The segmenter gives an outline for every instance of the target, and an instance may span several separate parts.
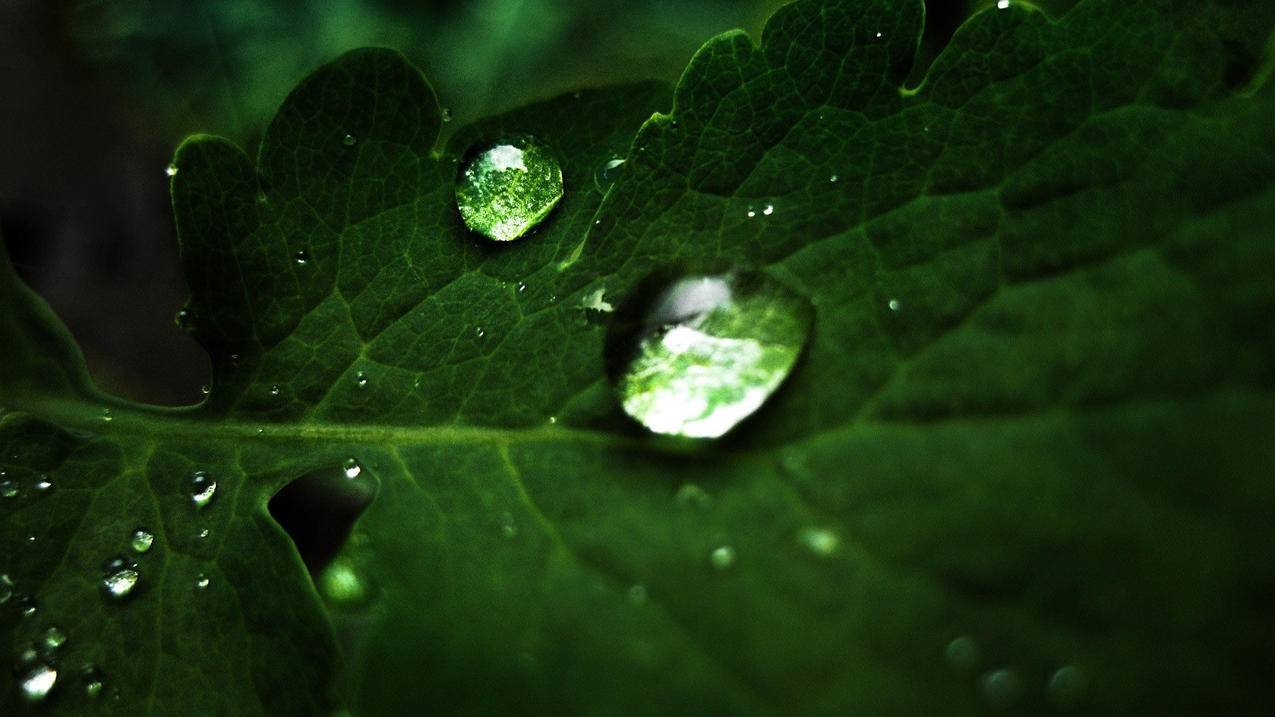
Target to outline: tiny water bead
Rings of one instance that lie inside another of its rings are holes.
[[[43,474],[34,484],[35,489],[40,492],[44,492],[50,489],[53,485],[48,476]]]
[[[58,671],[46,664],[42,664],[29,671],[22,679],[20,687],[23,698],[29,702],[40,702],[51,692],[55,685],[58,677]]]
[[[684,508],[694,508],[700,510],[706,510],[712,507],[713,500],[711,495],[698,485],[692,483],[688,483],[681,486],[678,490],[675,496],[675,500],[678,505]]]
[[[368,383],[368,378],[365,372],[359,370],[355,375],[354,380],[357,387],[362,388],[366,387]]]
[[[196,589],[201,591],[207,588],[210,584],[210,579],[207,575],[201,574],[196,578],[195,585]]]
[[[1068,665],[1060,668],[1051,676],[1046,686],[1046,693],[1051,702],[1060,707],[1071,707],[1082,701],[1088,688],[1088,681],[1084,673],[1075,666]]]
[[[7,574],[0,574],[0,605],[7,603],[13,597],[16,586],[11,577]]]
[[[178,167],[174,164],[169,164],[165,169],[165,174],[170,177],[175,177],[178,173]]]
[[[972,674],[977,668],[981,658],[981,649],[977,641],[971,636],[965,635],[956,638],[949,642],[944,652],[945,661],[953,671],[964,674]]]
[[[518,530],[514,517],[510,512],[501,513],[500,520],[500,527],[502,535],[507,539],[511,539],[517,536]]]
[[[342,144],[347,147],[353,147],[357,143],[357,139],[351,134],[345,134],[342,140]]]
[[[130,537],[130,545],[133,551],[140,554],[148,552],[152,547],[154,540],[154,535],[147,529],[140,527],[134,530]]]
[[[310,259],[308,252],[301,250],[294,253],[294,260],[297,265],[302,266],[307,265]]]
[[[546,147],[530,136],[516,136],[488,145],[483,145],[469,151],[457,181],[455,193],[456,203],[463,220],[470,230],[496,241],[512,241],[522,236],[546,217],[563,197],[563,179],[559,162]]]
[[[349,457],[343,463],[342,470],[345,477],[352,480],[358,477],[362,471],[362,467],[354,457]]]
[[[85,695],[90,698],[96,698],[102,691],[104,684],[103,679],[98,669],[94,666],[90,664],[85,666],[81,672],[81,680],[83,684]]]
[[[200,530],[197,534],[197,538],[201,540],[206,540],[211,534],[209,529],[205,528]]]
[[[712,566],[718,570],[725,570],[730,568],[736,562],[736,553],[733,547],[726,545],[715,548],[710,554],[710,562]]]
[[[0,497],[9,498],[13,498],[18,496],[20,492],[19,486],[13,480],[0,481]]]
[[[897,299],[891,299],[887,302],[887,306],[890,311],[898,312],[901,307],[901,302]]]
[[[1009,707],[1018,701],[1022,693],[1023,688],[1021,679],[1015,670],[1008,668],[1000,668],[988,672],[983,675],[980,681],[985,697],[993,708],[1001,709]]]
[[[814,311],[808,302],[761,274],[734,273],[717,276],[700,276],[680,279],[657,296],[645,316],[633,350],[620,352],[633,356],[617,380],[619,398],[626,413],[655,433],[696,438],[718,438],[759,409],[791,372],[809,336]]]
[[[191,492],[191,501],[193,506],[197,509],[202,509],[211,503],[216,493],[217,487],[217,483],[203,471],[196,471],[192,476],[191,483],[192,487]]]
[[[109,422],[113,420],[113,417],[110,408],[103,408],[101,419],[105,422]]]
[[[42,646],[49,650],[56,650],[66,643],[67,637],[65,633],[59,628],[55,626],[51,626],[45,632],[42,641]]]
[[[595,173],[594,177],[596,186],[600,191],[605,192],[614,184],[621,172],[626,160],[620,157],[612,157],[604,162]]]
[[[140,574],[136,565],[120,557],[112,559],[107,565],[106,573],[101,582],[102,589],[107,596],[113,599],[122,599],[130,595],[140,580]]]
[[[840,541],[838,535],[833,531],[827,528],[807,527],[800,532],[798,538],[800,543],[811,552],[820,557],[826,557],[835,553],[839,547]]]
[[[277,384],[275,384],[270,387],[269,392],[271,396],[278,396],[281,392],[281,387]]]

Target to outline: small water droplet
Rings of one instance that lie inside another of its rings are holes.
[[[980,680],[981,685],[985,696],[992,707],[998,709],[1006,708],[1017,702],[1022,693],[1022,684],[1021,679],[1015,670],[1008,668],[1001,668],[986,672]]]
[[[23,698],[29,702],[38,702],[44,700],[55,686],[58,675],[57,671],[48,665],[42,664],[27,673],[22,679],[20,688]]]
[[[832,174],[829,178],[829,182],[831,183],[835,183],[839,181],[839,176],[836,174]]]
[[[889,310],[897,312],[901,307],[901,302],[897,299],[890,299],[887,304]]]
[[[646,604],[648,597],[648,592],[646,586],[639,584],[635,584],[629,588],[627,593],[629,602],[635,606],[640,606]]]
[[[56,650],[66,643],[67,637],[65,633],[59,628],[55,626],[50,626],[45,632],[42,641],[42,645],[49,650]]]
[[[762,211],[763,215],[769,216],[774,213],[774,206],[771,204],[767,204]]]
[[[322,571],[319,581],[319,587],[324,597],[331,602],[347,606],[354,606],[362,603],[367,599],[369,592],[366,583],[355,568],[348,560],[337,559]]]
[[[281,392],[281,387],[277,384],[273,384],[269,390],[270,396],[278,396]]]
[[[23,595],[17,597],[17,604],[23,617],[30,618],[38,614],[39,610],[38,602],[33,597]]]
[[[1050,678],[1046,686],[1046,693],[1051,702],[1060,707],[1070,707],[1074,706],[1082,701],[1088,689],[1088,681],[1084,673],[1076,667],[1071,665],[1067,665],[1058,669]]]
[[[173,177],[178,174],[178,167],[174,164],[169,164],[165,169],[166,176]]]
[[[525,282],[517,282],[517,291],[520,293],[525,292],[527,286]]]
[[[192,475],[191,482],[191,501],[193,506],[197,509],[202,509],[211,503],[216,494],[217,484],[205,471],[197,471]]]
[[[9,480],[0,481],[0,497],[9,498],[13,498],[18,496],[20,492],[19,487],[15,481]]]
[[[344,461],[342,469],[344,474],[347,479],[355,479],[361,474],[362,468],[356,459],[351,457]]]
[[[547,420],[547,421],[550,425],[554,425],[558,422],[558,418],[555,416],[549,416]]]
[[[189,309],[185,308],[180,308],[174,315],[174,325],[184,330],[189,328],[191,313]]]
[[[953,671],[963,674],[971,674],[977,669],[981,659],[981,649],[978,643],[972,636],[964,635],[956,638],[949,642],[944,651],[944,656],[947,663]]]
[[[141,527],[137,527],[132,533],[130,537],[130,545],[133,551],[140,554],[148,552],[152,547],[154,540],[154,535],[148,529]]]
[[[200,574],[197,578],[195,582],[195,587],[199,590],[205,589],[209,586],[210,582],[210,578],[204,574]]]
[[[16,586],[11,577],[7,574],[0,574],[0,605],[6,604],[13,596]]]
[[[200,389],[201,394],[208,396],[211,392],[211,386],[207,384],[203,384]]]
[[[483,145],[470,150],[457,181],[455,194],[458,210],[469,229],[497,241],[512,241],[522,236],[546,217],[564,196],[561,167],[551,152],[532,137],[519,135],[490,145]]]
[[[85,666],[81,672],[81,679],[83,683],[85,695],[90,698],[94,698],[98,697],[102,690],[104,685],[102,677],[96,667],[90,664]]]
[[[731,274],[686,278],[673,284],[656,298],[637,339],[619,334],[617,352],[633,355],[618,381],[618,393],[626,413],[655,433],[698,438],[717,438],[758,410],[778,388],[795,365],[809,334],[814,312],[807,301],[760,274]]]
[[[102,412],[102,420],[105,422],[109,422],[113,420],[112,412],[110,408],[104,408]]]
[[[599,288],[583,297],[581,304],[582,308],[589,311],[595,311],[601,313],[610,313],[614,311],[613,305],[605,300],[605,288]]]
[[[197,534],[198,539],[202,540],[206,540],[210,535],[210,530],[206,528],[200,530]]]
[[[832,529],[816,527],[808,527],[801,530],[798,537],[800,544],[816,555],[822,557],[829,557],[837,551],[840,541],[838,535]]]
[[[453,117],[453,114],[450,108],[442,108],[440,113],[442,122],[446,123],[452,121]]]
[[[294,260],[297,265],[303,266],[309,263],[309,254],[304,250],[299,250],[294,255]]]
[[[706,510],[712,507],[713,500],[710,494],[696,484],[690,483],[682,485],[678,490],[675,496],[675,500],[680,507],[687,508],[693,508],[701,510]]]
[[[756,210],[750,206],[747,212],[747,217],[752,218],[756,218],[757,214]]]
[[[342,140],[343,145],[347,147],[352,147],[356,144],[357,140],[352,134],[345,134]]]
[[[605,192],[612,186],[622,171],[623,166],[627,160],[617,156],[607,160],[599,167],[594,176],[596,186],[600,191]]]
[[[1010,0],[998,0],[997,5],[997,9],[1004,10],[1010,8]]]
[[[736,553],[733,547],[726,545],[715,548],[710,555],[710,562],[713,567],[719,570],[725,570],[730,568],[736,562]]]
[[[510,540],[518,535],[518,529],[513,516],[510,512],[505,512],[500,517],[500,526],[502,535]]]
[[[475,331],[477,338],[482,338],[485,334],[485,330],[481,327],[477,327]]]
[[[38,492],[45,492],[54,486],[47,475],[41,475],[39,479],[35,482],[34,487]]]
[[[361,371],[356,372],[354,379],[357,387],[362,388],[366,387],[368,383],[368,378],[365,372],[360,370]]]
[[[129,563],[121,558],[115,558],[108,566],[108,570],[101,583],[104,593],[109,597],[117,600],[125,598],[134,590],[140,579],[140,574],[135,564]]]

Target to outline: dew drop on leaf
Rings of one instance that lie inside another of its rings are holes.
[[[632,356],[618,379],[618,392],[623,408],[629,415],[655,433],[698,438],[718,438],[760,408],[790,373],[809,335],[814,311],[807,301],[760,274],[729,274],[681,279],[658,295],[644,319],[633,349],[624,352]]]
[[[203,471],[197,471],[192,475],[191,484],[191,501],[193,506],[197,509],[201,509],[210,504],[216,493],[217,487],[217,483]]]
[[[20,492],[19,486],[13,480],[0,481],[0,497],[9,498],[13,498],[18,496]]]
[[[148,552],[152,547],[154,540],[154,535],[148,530],[139,526],[132,533],[130,537],[130,545],[133,551],[140,554]]]
[[[277,384],[273,384],[269,390],[270,396],[278,396],[281,392],[281,387]]]
[[[509,539],[516,537],[518,532],[518,528],[512,514],[507,512],[500,515],[500,527],[502,535]]]
[[[981,649],[977,641],[969,635],[964,635],[956,638],[949,642],[944,652],[946,662],[953,671],[964,674],[972,674],[977,668],[981,658]]]
[[[102,579],[101,586],[106,596],[117,600],[125,598],[134,590],[140,579],[140,575],[136,565],[128,562],[121,558],[117,558],[108,563],[106,575]]]
[[[48,476],[43,474],[38,481],[34,485],[34,487],[37,491],[42,492],[49,490],[53,485]]]
[[[706,491],[696,484],[688,483],[681,486],[678,490],[675,496],[675,500],[680,507],[687,508],[693,508],[701,510],[708,510],[712,505],[713,499]]]
[[[197,538],[201,540],[206,540],[210,535],[210,530],[206,528],[200,530],[197,534]]]
[[[81,679],[83,683],[85,695],[90,698],[95,698],[100,695],[104,685],[102,677],[98,669],[94,666],[90,664],[85,666],[81,672]]]
[[[29,596],[18,596],[18,604],[21,613],[24,618],[29,618],[35,616],[39,611],[39,607],[37,601],[33,598]]]
[[[353,147],[357,141],[355,137],[351,134],[345,134],[342,140],[343,145],[347,147]]]
[[[206,396],[211,393],[211,386],[207,384],[201,385],[200,392],[201,394]]]
[[[619,157],[612,157],[603,162],[595,173],[594,177],[596,186],[600,191],[605,192],[613,185],[621,172],[626,160]]]
[[[800,531],[798,538],[801,545],[817,556],[824,557],[833,555],[838,549],[840,542],[838,535],[832,529],[816,527],[807,527]]]
[[[512,241],[522,236],[546,217],[564,196],[561,166],[548,149],[530,136],[520,136],[472,149],[468,152],[457,181],[455,194],[457,206],[464,221],[470,230],[497,241]]]
[[[170,177],[175,177],[178,173],[178,167],[174,164],[169,164],[165,169],[165,174]]]
[[[639,584],[635,584],[629,588],[627,593],[629,602],[635,606],[640,606],[646,604],[648,597],[648,592],[646,586]]]
[[[1001,668],[989,671],[983,675],[980,681],[985,697],[993,708],[1002,709],[1011,706],[1020,698],[1022,691],[1022,684],[1021,679],[1015,670],[1008,668]]]
[[[113,417],[110,408],[103,408],[101,419],[105,422],[109,422],[113,420]]]
[[[58,672],[48,665],[43,664],[34,668],[23,676],[20,687],[23,698],[29,702],[39,702],[46,698],[56,684]]]
[[[731,567],[735,563],[736,555],[734,548],[728,545],[724,545],[714,549],[710,555],[710,562],[713,567],[719,570],[725,570]]]
[[[7,574],[0,574],[0,605],[7,603],[13,596],[16,587],[11,577]]]
[[[299,250],[294,255],[294,260],[297,265],[303,266],[309,263],[309,254],[304,250]]]
[[[1068,665],[1060,668],[1051,676],[1046,686],[1046,693],[1051,702],[1060,707],[1070,707],[1076,705],[1083,699],[1088,687],[1088,680],[1082,671],[1074,666]]]
[[[365,372],[361,371],[356,372],[354,379],[357,387],[362,388],[366,387],[368,383],[368,378]]]
[[[59,628],[55,626],[50,626],[45,632],[42,641],[43,647],[49,650],[56,650],[66,643],[67,638],[66,634]]]
[[[195,585],[196,589],[201,590],[205,589],[209,586],[210,582],[210,578],[203,574],[200,574],[195,581]]]
[[[361,474],[362,468],[356,459],[352,457],[349,457],[343,463],[342,468],[344,476],[348,479],[355,479]]]
[[[891,299],[887,302],[887,306],[890,311],[898,312],[901,307],[901,302],[897,299]]]

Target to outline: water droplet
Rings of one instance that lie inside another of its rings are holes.
[[[998,0],[997,5],[997,9],[1004,10],[1010,8],[1010,0]]]
[[[107,596],[117,600],[127,597],[134,589],[140,579],[140,575],[135,564],[129,563],[122,558],[116,558],[109,562],[107,572],[102,581],[101,586]]]
[[[713,567],[719,570],[725,570],[731,567],[735,563],[736,555],[734,548],[728,545],[723,545],[713,550],[710,555],[710,562]]]
[[[345,459],[342,467],[344,475],[348,479],[355,479],[361,474],[362,468],[356,459],[352,457]]]
[[[197,578],[195,582],[195,587],[199,590],[205,589],[209,586],[210,582],[210,578],[207,576],[201,573]]]
[[[203,471],[197,471],[192,475],[191,482],[191,501],[193,506],[197,509],[201,509],[210,504],[216,493],[217,487],[217,483]]]
[[[55,626],[51,626],[45,632],[42,641],[42,645],[49,650],[56,650],[66,643],[67,638],[66,634],[59,628]]]
[[[90,664],[85,666],[81,672],[81,679],[83,683],[85,695],[90,698],[97,698],[103,689],[103,680],[100,673],[95,666]]]
[[[105,422],[109,422],[113,420],[113,417],[110,408],[104,408],[102,412],[102,420]]]
[[[178,167],[174,164],[169,164],[165,169],[166,176],[173,177],[178,174]]]
[[[211,392],[211,386],[207,384],[203,384],[200,389],[201,394],[205,395],[209,395]]]
[[[30,618],[36,615],[39,611],[39,607],[37,602],[33,597],[25,596],[19,596],[17,604],[23,617]]]
[[[1076,705],[1083,699],[1088,688],[1088,680],[1082,671],[1074,666],[1068,665],[1060,668],[1050,678],[1046,686],[1046,692],[1050,700],[1059,707],[1070,707]]]
[[[347,147],[351,147],[355,145],[357,141],[355,137],[351,134],[345,134],[342,140],[343,145]]]
[[[897,299],[890,299],[887,303],[888,310],[897,312],[901,307],[901,302]]]
[[[180,308],[174,315],[174,325],[181,329],[188,329],[190,323],[191,313],[189,309],[185,308]]]
[[[502,535],[509,539],[516,537],[518,529],[512,514],[507,511],[500,516],[500,525]]]
[[[456,202],[461,215],[469,229],[497,241],[511,241],[520,237],[543,220],[563,197],[562,173],[559,163],[547,149],[530,136],[519,136],[469,151],[456,187]]]
[[[278,396],[281,392],[281,387],[277,384],[273,384],[269,390],[270,396]]]
[[[551,425],[556,425],[558,418],[555,416],[549,416],[547,420],[547,422]]]
[[[477,338],[482,338],[485,334],[485,330],[481,327],[477,327],[475,331]]]
[[[525,292],[527,285],[523,282],[517,282],[517,291],[520,293]]]
[[[610,313],[614,311],[613,305],[605,300],[605,288],[599,288],[585,296],[582,300],[581,305],[583,309],[594,311],[601,313]]]
[[[767,204],[762,211],[763,215],[769,216],[774,213],[774,206],[771,204]]]
[[[875,33],[875,39],[879,39],[883,37],[883,33],[879,31]]]
[[[795,364],[809,334],[814,312],[807,301],[760,274],[691,277],[677,282],[660,294],[649,311],[631,359],[618,383],[623,410],[655,433],[699,438],[717,438],[755,412],[777,390]]]
[[[807,527],[800,531],[798,538],[801,544],[817,556],[826,557],[836,553],[840,542],[838,535],[832,530],[827,528]]]
[[[1006,708],[1017,702],[1022,693],[1022,682],[1016,671],[1009,668],[1000,668],[988,672],[983,675],[980,681],[985,696],[993,708]]]
[[[839,177],[838,175],[834,173],[834,174],[830,175],[829,180],[830,183],[835,183],[839,181]]]
[[[34,485],[34,488],[38,491],[43,492],[48,490],[54,486],[47,475],[41,475],[39,479]]]
[[[747,216],[750,218],[756,218],[757,214],[756,210],[750,206],[747,212]]]
[[[206,528],[199,530],[197,535],[198,539],[203,540],[207,539],[210,535],[210,530]]]
[[[21,683],[21,690],[23,698],[29,702],[38,702],[43,700],[55,686],[58,675],[57,671],[48,665],[39,665],[24,676]]]
[[[442,108],[440,114],[442,122],[446,123],[452,121],[453,117],[453,114],[450,108]]]
[[[351,563],[346,560],[336,560],[323,570],[319,582],[320,589],[324,597],[331,602],[347,606],[353,606],[363,603],[368,596],[368,590],[364,580],[360,576]]]
[[[361,371],[356,372],[354,380],[357,387],[362,388],[366,387],[368,383],[368,378],[365,372]]]
[[[969,635],[964,635],[956,638],[949,642],[944,651],[945,660],[953,671],[964,674],[972,674],[977,668],[981,659],[981,649],[977,641]]]
[[[0,605],[7,603],[13,596],[16,586],[11,577],[7,574],[0,574]]]
[[[309,257],[308,253],[304,250],[299,250],[294,255],[294,260],[296,264],[302,266],[306,265],[309,261]]]
[[[640,584],[635,584],[629,588],[627,593],[629,602],[636,606],[640,606],[646,603],[648,598],[648,592],[646,587]]]
[[[624,165],[626,160],[620,157],[612,157],[604,162],[595,173],[594,177],[596,186],[600,191],[605,192],[612,186],[620,174]]]
[[[693,508],[704,510],[711,508],[713,500],[710,494],[709,494],[699,486],[690,482],[681,486],[674,497],[678,505],[684,508]]]
[[[0,497],[9,498],[13,498],[18,496],[20,492],[19,486],[13,480],[0,481]]]
[[[152,547],[154,540],[154,535],[148,530],[142,527],[138,527],[132,533],[130,539],[130,545],[133,551],[140,554],[148,552]]]

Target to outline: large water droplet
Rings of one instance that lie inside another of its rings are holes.
[[[128,596],[135,588],[141,577],[136,565],[118,556],[107,563],[106,574],[103,579],[101,585],[104,592],[108,597],[115,599],[122,599]]]
[[[543,220],[563,197],[563,183],[560,165],[547,148],[529,136],[520,136],[470,150],[456,185],[456,202],[462,217],[469,229],[498,241],[511,241],[520,237]]]
[[[622,171],[623,166],[627,160],[620,157],[612,157],[604,162],[597,170],[594,175],[595,183],[600,191],[605,192],[612,186]]]
[[[33,669],[22,678],[21,691],[23,698],[29,702],[40,702],[51,692],[56,683],[58,675],[57,671],[48,665],[41,664]]]
[[[210,504],[216,493],[217,487],[217,483],[203,471],[197,471],[192,475],[191,484],[191,501],[193,506],[197,509],[201,509]]]
[[[719,437],[760,408],[790,373],[809,335],[813,312],[808,302],[760,274],[729,274],[688,278],[678,281],[657,296],[645,319],[632,358],[617,381],[623,410],[655,433],[701,438]]]
[[[130,539],[131,548],[138,553],[144,553],[150,550],[154,541],[154,535],[147,529],[139,527],[132,532]]]

